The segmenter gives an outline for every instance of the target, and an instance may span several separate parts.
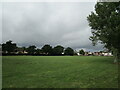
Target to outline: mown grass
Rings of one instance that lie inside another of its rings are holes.
[[[118,65],[114,64],[113,63],[113,57],[109,57],[91,56],[4,56],[2,57],[3,69],[2,67],[3,73],[2,71],[3,79],[3,88],[117,88],[118,86]]]

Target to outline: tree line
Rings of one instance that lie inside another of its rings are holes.
[[[68,55],[72,55],[70,56],[75,55],[76,55],[76,51],[75,53],[74,50],[70,47],[64,48],[63,46],[59,45],[58,45],[54,47],[52,47],[52,46],[47,44],[42,47],[41,49],[36,47],[37,46],[33,45],[26,47],[18,47],[16,43],[14,43],[10,40],[5,43],[1,44],[2,46],[2,55],[46,55],[51,56],[51,55],[55,56]],[[84,51],[82,50],[79,52],[82,54],[84,54]]]

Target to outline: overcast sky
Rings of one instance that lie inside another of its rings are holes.
[[[53,46],[53,47],[57,45],[61,45],[65,47],[70,47],[77,50],[82,48],[87,51],[99,51],[103,49],[102,46],[103,45],[98,44],[98,45],[94,47],[89,39],[89,38],[91,35],[91,30],[88,24],[87,17],[91,12],[92,11],[94,11],[95,2],[49,2],[29,3],[21,2],[23,3],[17,2],[18,3],[13,2],[9,3],[5,2],[7,3],[3,3],[2,12],[2,43],[8,41],[6,40],[11,40],[15,42],[20,46],[24,46],[35,45],[40,48],[44,45],[47,44],[49,44]]]

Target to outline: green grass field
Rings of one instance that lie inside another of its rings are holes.
[[[92,56],[91,56],[3,56],[2,59],[3,71],[2,76],[3,74],[3,88],[117,88],[118,86],[118,65],[114,64],[113,63],[113,57]]]

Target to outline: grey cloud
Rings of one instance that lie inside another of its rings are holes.
[[[69,46],[75,49],[82,48],[86,49],[87,50],[99,50],[104,49],[101,47],[103,46],[99,44],[98,46],[94,47],[92,45],[90,40],[89,39],[90,34],[91,36],[91,31],[89,26],[88,25],[87,18],[86,18],[94,9],[95,2],[87,2],[69,3],[71,2],[63,3],[53,3],[55,2],[46,3],[40,2],[42,3],[4,3],[3,6],[3,34],[2,32],[3,38],[3,42],[4,42],[10,39],[11,40],[18,43],[19,46],[26,46],[34,44],[38,47],[42,47],[45,44],[51,44],[52,46],[59,45],[59,44],[65,46],[65,47]]]

